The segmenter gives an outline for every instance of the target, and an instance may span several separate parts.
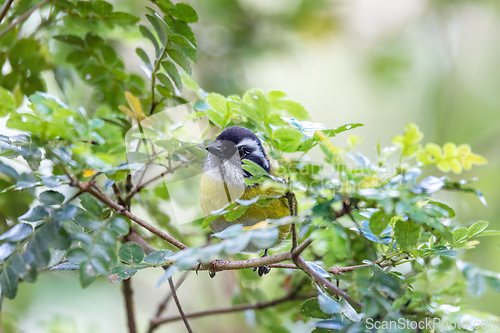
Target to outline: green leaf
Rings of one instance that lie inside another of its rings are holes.
[[[482,275],[480,270],[476,267],[470,264],[466,264],[466,267],[462,271],[462,273],[466,279],[467,283],[467,288],[470,294],[475,297],[479,297],[485,294],[486,288],[486,281],[484,276]]]
[[[301,304],[300,309],[300,313],[304,316],[314,318],[323,319],[327,319],[331,318],[331,315],[324,313],[320,308],[317,297],[316,297],[305,301],[305,302]]]
[[[39,197],[39,200],[46,205],[59,205],[63,203],[65,199],[64,195],[59,192],[51,190],[47,190],[49,191],[42,192]]]
[[[415,248],[418,243],[420,236],[421,230],[421,226],[415,223],[411,219],[406,221],[397,221],[394,228],[394,235],[398,244],[402,249],[406,251]]]
[[[80,202],[83,208],[87,211],[91,213],[100,218],[104,216],[104,212],[102,207],[94,197],[87,193],[85,193],[79,196]]]
[[[500,236],[500,231],[494,230],[486,230],[482,232],[478,235],[476,235],[480,237],[487,236]]]
[[[455,213],[453,209],[447,205],[443,203],[434,201],[430,201],[427,203],[438,207],[444,210],[448,213],[448,218],[452,218],[455,217]]]
[[[341,309],[341,305],[336,301],[324,292],[320,292],[318,295],[318,303],[321,310],[322,311],[327,314],[331,314],[339,312]]]
[[[2,87],[0,87],[0,117],[3,117],[7,115],[15,110],[15,105],[14,100],[12,96],[9,91]]]
[[[22,220],[29,222],[36,222],[41,221],[45,219],[49,216],[49,214],[46,208],[42,206],[36,206],[27,211],[27,212],[18,218]]]
[[[147,255],[144,259],[144,261],[156,265],[161,264],[166,262],[168,257],[170,257],[173,253],[172,251],[164,249],[162,249],[153,252]]]
[[[122,261],[132,265],[137,265],[141,263],[144,257],[144,253],[142,247],[136,243],[134,242],[125,242],[127,243],[123,243],[119,250],[119,256]]]
[[[161,51],[158,42],[156,38],[149,29],[142,25],[140,25],[139,28],[140,31],[143,36],[144,37],[150,40],[154,46],[155,50],[156,57],[159,57],[161,53]]]
[[[107,278],[108,282],[115,283],[115,282],[119,282],[127,279],[131,277],[136,274],[137,270],[137,268],[123,265],[119,265],[111,269]]]
[[[436,250],[436,254],[442,256],[452,256],[450,257],[458,256],[458,252],[455,251],[444,246],[438,246],[440,247],[432,248]]]
[[[364,125],[360,123],[350,123],[352,124],[348,124],[332,129],[323,130],[325,134],[329,136],[330,137],[332,137],[336,135],[345,131],[353,129]]]
[[[485,276],[486,281],[488,286],[497,292],[500,292],[500,278],[497,276]]]
[[[15,274],[21,278],[23,278],[28,271],[32,268],[30,264],[34,261],[34,257],[32,253],[26,251],[22,254],[18,252],[13,258],[10,263],[10,266],[13,270]]]
[[[464,227],[456,229],[452,232],[455,243],[458,243],[465,240],[467,238],[468,234],[468,229]]]
[[[252,161],[247,159],[243,159],[242,161],[243,163],[242,168],[248,172],[253,176],[255,177],[262,176],[269,176],[268,172],[258,164]]]
[[[157,281],[153,287],[154,290],[158,289],[159,287],[160,286],[173,276],[179,269],[176,265],[171,265],[173,266],[168,267],[160,277]]]
[[[72,45],[80,47],[84,49],[85,47],[85,42],[79,37],[72,35],[57,35],[59,36],[54,36],[53,38],[61,42]]]
[[[34,254],[37,266],[41,268],[45,268],[49,264],[51,257],[50,248],[49,250],[49,245],[45,236],[40,230],[28,243],[27,247],[27,251],[29,251]]]
[[[94,282],[97,276],[97,272],[93,266],[87,261],[85,261],[80,264],[79,273],[80,285],[81,283],[82,288],[86,288],[87,287]]]
[[[164,86],[160,85],[155,85],[155,87],[162,97],[163,97],[171,99],[173,98],[173,94],[167,89]]]
[[[229,113],[229,109],[225,97],[216,93],[212,93],[207,96],[206,100],[211,108],[206,111],[208,115],[210,120],[220,128],[224,128],[226,124]]]
[[[488,227],[489,223],[485,221],[480,221],[473,224],[473,225],[468,228],[468,232],[467,236],[470,238],[476,236],[477,236],[480,234]]]
[[[191,68],[190,68],[188,59],[179,51],[171,48],[167,50],[167,53],[172,60],[188,73],[191,73]]]
[[[309,114],[308,113],[304,107],[299,103],[294,101],[288,100],[282,100],[275,104],[274,106],[279,108],[282,109],[286,110],[289,115],[299,120],[309,120],[310,118]]]
[[[113,5],[105,1],[98,0],[94,0],[92,4],[92,11],[101,17],[104,17],[112,12],[113,8]]]
[[[129,223],[125,218],[119,217],[114,217],[112,221],[111,220],[110,228],[115,231],[120,235],[124,236],[128,234],[129,232],[130,227]]]
[[[123,12],[114,12],[110,14],[106,17],[107,22],[113,23],[121,25],[130,25],[135,24],[139,22],[139,18],[131,14]]]
[[[188,23],[194,23],[198,21],[198,16],[196,12],[192,7],[187,4],[183,3],[177,3],[173,9],[171,10],[171,14],[179,20]]]
[[[343,298],[341,298],[340,301],[341,308],[341,312],[350,320],[353,322],[359,322],[361,319],[361,317],[351,305]]]
[[[87,253],[84,249],[80,248],[73,248],[66,254],[66,258],[71,262],[77,264],[79,264],[86,260],[88,258],[88,254]]]
[[[153,70],[153,68],[152,66],[149,58],[145,51],[141,48],[136,48],[136,53],[148,68],[148,69]]]
[[[169,41],[177,45],[195,50],[196,48],[190,41],[183,36],[181,35],[175,34],[169,37]]]
[[[170,95],[171,94],[175,94],[175,89],[170,80],[165,74],[161,73],[157,73],[156,75],[158,79],[168,91]]]
[[[273,246],[277,243],[279,232],[278,228],[264,228],[262,229],[250,230],[251,236],[251,242],[256,248],[263,249],[271,248]]]
[[[2,296],[4,296],[10,299],[14,299],[17,293],[18,281],[18,279],[16,275],[10,266],[7,266],[2,272],[0,275],[0,281]]]
[[[167,37],[170,33],[170,29],[165,22],[155,11],[150,8],[146,8],[153,14],[146,14],[146,17],[153,27],[157,34],[159,38],[162,45],[165,46],[167,42]]]
[[[175,84],[179,91],[182,91],[183,86],[182,84],[182,80],[177,68],[172,62],[168,61],[163,61],[161,64]]]
[[[376,211],[370,216],[369,225],[371,231],[376,235],[380,235],[380,234],[388,225],[391,219],[391,217],[386,215],[383,211]]]
[[[17,248],[16,245],[9,243],[8,244],[7,242],[0,245],[0,261],[2,261],[9,257],[14,251]]]
[[[24,223],[19,223],[14,226],[6,232],[0,236],[0,240],[4,240],[12,242],[15,242],[23,240],[33,232],[33,228],[31,225]]]

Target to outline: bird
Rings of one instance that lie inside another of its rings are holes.
[[[260,140],[254,132],[244,127],[235,125],[225,129],[218,135],[213,143],[204,148],[208,151],[203,167],[203,174],[201,178],[200,193],[200,205],[205,216],[237,199],[249,200],[259,195],[274,195],[279,192],[271,188],[264,189],[260,184],[245,185],[245,178],[251,178],[252,174],[242,168],[243,160],[247,159],[257,164],[264,169],[267,173],[272,174],[271,164]],[[216,233],[221,231],[234,224],[241,224],[246,228],[268,219],[279,219],[291,215],[288,199],[283,196],[275,198],[266,206],[260,206],[255,203],[250,205],[241,217],[233,221],[228,221],[222,216],[217,217],[210,225],[210,229]],[[290,224],[285,224],[278,227],[279,232],[276,246],[283,242],[290,232]],[[258,252],[265,250],[264,255],[266,257],[268,249],[260,249],[250,244],[243,252]],[[268,266],[259,267],[258,274],[261,276],[269,272]]]

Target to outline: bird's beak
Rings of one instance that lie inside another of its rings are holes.
[[[236,147],[234,143],[230,141],[220,140],[218,140],[204,148],[210,153],[222,159],[230,159],[237,152]]]

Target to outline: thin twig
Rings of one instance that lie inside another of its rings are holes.
[[[77,182],[75,185],[79,187],[81,191],[89,193],[121,215],[126,217],[133,221],[162,239],[168,242],[181,250],[187,248],[187,246],[173,237],[160,230],[134,215],[123,206],[116,203],[111,199],[107,196],[101,192],[101,193],[93,187],[87,182]]]
[[[12,4],[13,0],[7,0],[2,7],[0,14],[0,23],[1,23],[3,19],[6,15]]]
[[[181,304],[177,295],[175,286],[171,277],[168,280],[171,291],[172,296],[175,302],[179,312],[180,316],[181,317],[188,332],[188,333],[192,333],[192,330],[189,324],[185,314],[182,308]]]
[[[305,240],[294,249],[293,250],[291,254],[293,257],[294,255],[296,256],[303,252],[313,241],[313,239],[312,238],[308,238]]]
[[[156,318],[160,317],[166,308],[169,302],[172,298],[172,293],[169,293],[165,299],[159,305],[155,316]],[[179,288],[186,279],[190,271],[186,271],[180,278],[175,285],[175,289],[178,290]]]
[[[354,300],[351,296],[341,289],[337,288],[334,284],[319,274],[314,270],[310,266],[300,255],[299,255],[292,258],[295,264],[299,267],[315,281],[322,284],[329,290],[335,294],[343,298],[353,306],[358,308],[358,309],[362,307],[362,304]]]
[[[122,281],[122,292],[124,296],[126,308],[128,329],[129,333],[136,333],[135,313],[133,297],[133,290],[131,286],[131,278],[127,279]]]
[[[185,318],[197,318],[207,316],[237,312],[253,309],[254,310],[260,310],[280,304],[288,301],[308,299],[317,296],[317,294],[291,294],[266,302],[259,302],[251,304],[242,304],[231,307],[227,307],[196,312],[185,314]],[[179,316],[172,316],[156,320],[156,325],[159,325],[183,319]]]
[[[165,171],[150,179],[142,184],[139,184],[134,187],[127,196],[124,201],[128,203],[134,195],[138,193],[144,188],[148,185],[157,180],[163,177],[168,174],[172,173],[178,169],[189,163],[187,162],[185,163],[180,163],[173,167],[168,167]]]
[[[52,0],[44,0],[24,13],[15,21],[10,24],[0,32],[0,38],[1,38],[17,25],[21,23],[27,19],[32,13],[38,9],[51,1]]]

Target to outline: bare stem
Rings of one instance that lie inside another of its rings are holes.
[[[136,333],[135,313],[133,297],[133,290],[131,284],[131,278],[122,281],[122,291],[125,301],[127,316],[128,332],[131,333]]]
[[[0,23],[1,23],[3,19],[6,15],[12,4],[13,0],[7,0],[2,7],[0,14]]]
[[[196,312],[185,314],[185,318],[196,318],[220,314],[224,314],[243,311],[251,309],[259,310],[274,306],[288,301],[308,299],[316,296],[318,294],[299,294],[291,293],[285,296],[266,302],[259,302],[251,304],[242,304],[231,307],[227,307]],[[163,324],[175,321],[181,320],[183,318],[179,316],[172,316],[156,320],[156,326]]]
[[[299,255],[297,256],[293,256],[292,260],[293,260],[295,264],[299,267],[315,281],[322,284],[329,290],[335,294],[343,298],[353,306],[358,308],[358,309],[362,307],[362,304],[354,300],[351,296],[341,289],[335,286],[333,283],[317,273],[316,271],[312,269],[306,261]]]
[[[183,249],[187,248],[187,246],[173,237],[160,230],[141,219],[134,215],[123,206],[116,203],[102,192],[97,190],[93,187],[87,182],[79,182],[76,184],[82,192],[87,192],[95,197],[106,205],[111,208],[119,214],[124,216],[135,222],[152,233],[176,247],[182,250]]]
[[[189,333],[192,333],[192,330],[189,324],[185,314],[182,308],[181,304],[177,295],[175,286],[171,277],[168,280],[171,291],[172,296],[175,302],[179,312],[180,316],[182,319],[186,328]]]
[[[24,13],[15,21],[10,24],[0,32],[0,38],[1,38],[17,25],[23,22],[36,10],[50,2],[52,0],[44,0]],[[3,14],[3,10],[6,8],[2,8],[2,12]],[[5,9],[8,10],[8,9],[9,8]]]
[[[150,179],[142,184],[137,184],[130,192],[127,196],[124,201],[127,203],[129,203],[131,199],[134,195],[138,193],[144,188],[155,181],[158,180],[168,174],[170,174],[174,172],[178,169],[186,165],[188,163],[180,163],[175,166],[171,167],[169,167],[164,171],[156,176]]]

